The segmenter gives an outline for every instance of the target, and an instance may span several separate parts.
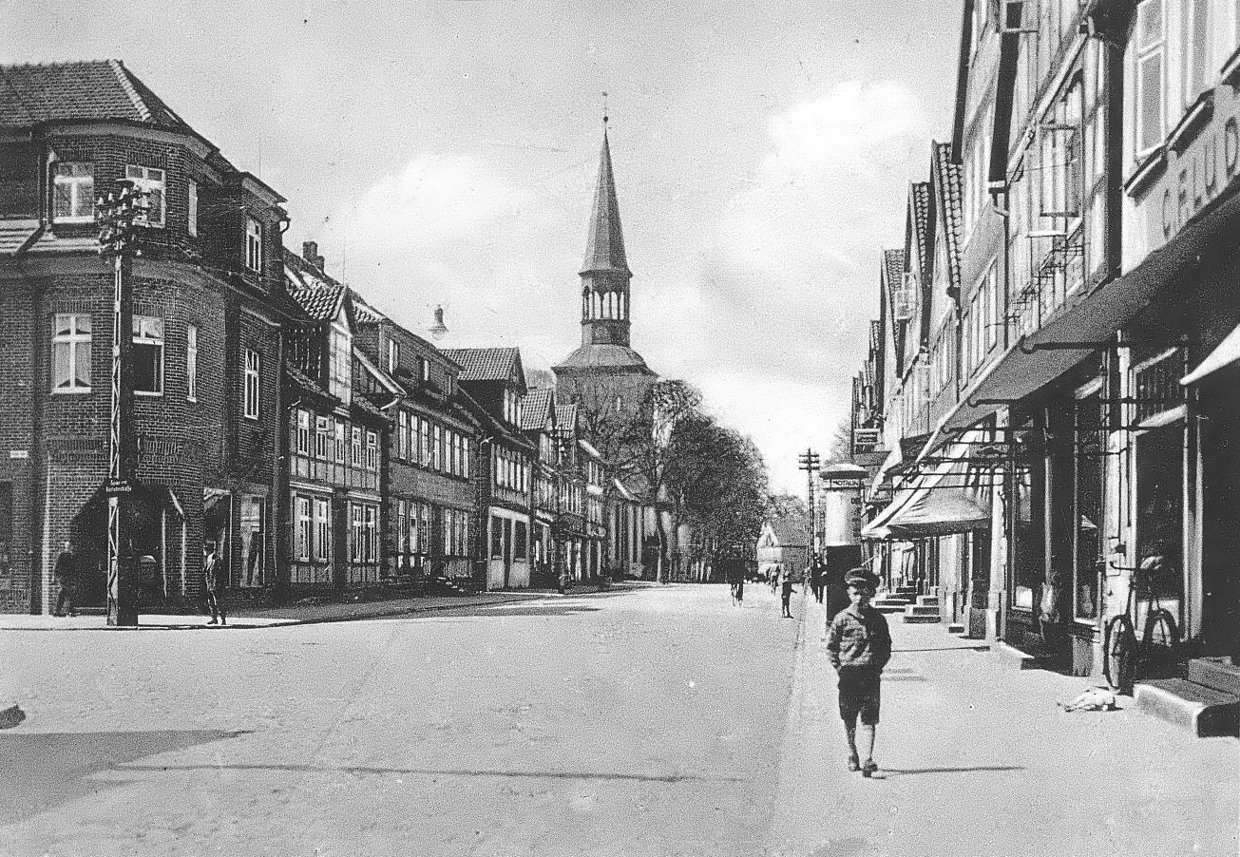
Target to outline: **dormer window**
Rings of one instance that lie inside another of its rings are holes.
[[[262,224],[253,217],[246,217],[245,260],[246,267],[252,271],[261,271],[263,262]]]
[[[94,191],[93,164],[88,162],[61,162],[56,164],[53,179],[53,197],[52,218],[55,223],[89,223],[93,221],[94,211]]]
[[[145,213],[135,221],[150,227],[163,228],[165,224],[165,189],[166,175],[164,169],[132,165],[126,167],[126,178],[133,183],[136,190],[144,195]]]
[[[351,402],[352,342],[350,332],[334,324],[330,331],[329,374],[329,392],[347,405]]]

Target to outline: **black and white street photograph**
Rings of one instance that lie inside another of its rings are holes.
[[[306,0],[0,0],[0,857],[1240,857],[1240,5],[1232,0]]]

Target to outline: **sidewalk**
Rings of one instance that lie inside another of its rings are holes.
[[[843,729],[836,711],[835,678],[824,653],[824,611],[811,599],[805,599],[777,800],[766,853],[770,857],[905,855],[988,855],[1103,854],[1148,855],[1190,854],[1234,857],[1237,852],[1237,806],[1240,799],[1240,742],[1233,738],[1196,739],[1166,723],[1141,715],[1132,707],[1119,711],[1066,713],[1057,707],[1092,685],[1089,680],[1038,670],[1020,670],[984,642],[950,637],[941,625],[906,625],[889,616],[895,653],[884,675],[882,713],[875,756],[881,771],[872,781],[846,771]]]
[[[468,596],[431,596],[370,601],[307,603],[265,608],[242,608],[228,612],[228,625],[208,625],[206,615],[141,615],[138,628],[121,628],[108,626],[104,615],[81,615],[74,617],[57,617],[48,615],[0,614],[0,631],[70,631],[215,630],[246,629],[382,618],[453,609],[463,609],[511,602],[597,594],[597,588],[590,584],[580,584],[563,596],[554,590],[513,590],[486,592]],[[625,581],[613,584],[612,593],[652,585],[645,581]]]

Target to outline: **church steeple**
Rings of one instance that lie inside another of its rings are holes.
[[[584,262],[580,274],[582,281],[582,345],[601,344],[629,345],[629,282],[632,275],[627,263],[607,132],[607,116],[604,114],[604,133],[597,184],[590,221]]]

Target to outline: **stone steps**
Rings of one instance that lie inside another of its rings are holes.
[[[903,623],[938,623],[940,619],[939,611],[937,606],[933,605],[916,604],[904,607]]]
[[[1236,666],[1229,657],[1194,658],[1188,662],[1188,681],[1226,693],[1240,697],[1240,667]]]
[[[1181,726],[1197,737],[1240,735],[1240,695],[1229,693],[1179,678],[1139,681],[1134,688],[1134,696],[1138,710],[1150,715]]]

